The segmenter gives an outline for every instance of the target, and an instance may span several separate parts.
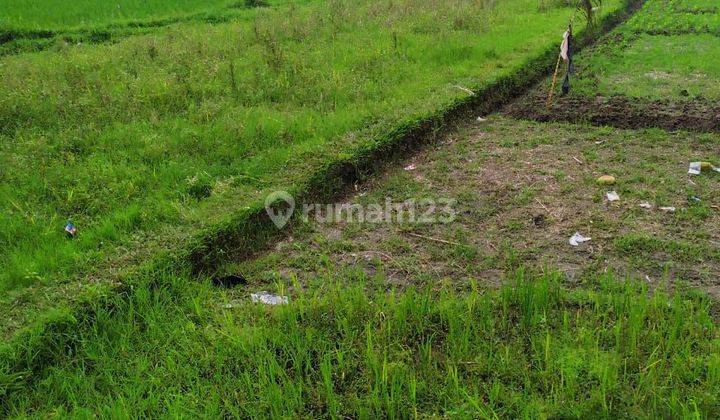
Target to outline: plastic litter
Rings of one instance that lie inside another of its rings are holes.
[[[648,202],[643,202],[638,205],[641,207],[647,209],[651,209],[654,207]]]
[[[590,237],[586,237],[582,235],[578,232],[576,232],[569,240],[570,245],[575,246],[579,246],[579,244],[590,241],[591,239]]]
[[[459,85],[455,85],[454,87],[466,93],[471,96],[475,96],[475,92],[469,89]]]
[[[615,184],[616,180],[614,176],[606,175],[604,175],[597,178],[596,182],[601,185],[611,185]]]
[[[676,210],[676,208],[672,206],[669,206],[665,207],[660,207],[660,210],[668,212],[675,212]]]
[[[691,162],[689,166],[689,168],[688,173],[694,175],[699,175],[701,172],[701,162]]]
[[[716,167],[710,162],[690,162],[688,173],[692,175],[699,175],[702,171],[706,170],[710,170],[720,172],[720,168]]]
[[[77,236],[77,228],[72,222],[68,221],[65,226],[64,229],[68,237],[73,238]]]
[[[615,191],[610,191],[606,193],[606,198],[611,202],[620,200],[620,198],[619,194]]]
[[[720,168],[714,166],[712,163],[708,162],[701,162],[701,169],[704,170],[710,169],[716,171],[716,172],[720,172]]]
[[[405,167],[404,166],[404,170],[409,171],[415,170],[416,169],[416,165],[415,164],[411,164],[409,165]]]
[[[286,296],[282,296],[271,294],[265,291],[259,291],[261,292],[251,294],[251,298],[252,302],[257,303],[262,303],[268,305],[277,305],[288,304],[288,299]]]
[[[477,119],[478,122],[483,122],[487,121],[487,119],[481,116],[480,115]]]

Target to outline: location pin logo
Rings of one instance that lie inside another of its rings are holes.
[[[268,215],[278,229],[282,229],[288,222],[292,216],[295,208],[295,201],[291,195],[284,191],[277,191],[269,194],[265,201],[265,208]]]

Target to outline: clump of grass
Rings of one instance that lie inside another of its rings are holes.
[[[596,9],[602,6],[602,0],[578,0],[576,4],[577,9],[582,15],[584,19],[590,27],[594,28],[596,25]]]
[[[199,174],[189,179],[187,189],[189,195],[197,200],[201,200],[210,196],[212,192],[214,180],[208,173],[203,171]]]
[[[354,285],[336,283],[329,277],[321,288],[293,295],[288,306],[270,308],[234,300],[233,309],[221,309],[231,297],[225,292],[184,279],[166,279],[164,288],[141,290],[109,311],[100,310],[91,328],[76,328],[72,353],[34,379],[31,386],[11,393],[3,399],[3,414],[24,416],[67,415],[193,416],[274,417],[290,416],[369,417],[438,416],[481,417],[712,417],[719,414],[717,389],[720,385],[719,331],[711,315],[711,301],[704,296],[672,294],[658,291],[651,295],[642,283],[620,282],[608,275],[595,279],[595,290],[565,290],[558,274],[535,275],[519,270],[507,286],[492,292],[412,289],[403,292],[367,291],[366,286],[382,280],[354,276]],[[332,279],[344,278],[342,273],[333,273]]]

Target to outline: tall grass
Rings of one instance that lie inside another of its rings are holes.
[[[219,12],[231,7],[239,8],[256,6],[252,4],[248,4],[243,0],[117,0],[113,1],[85,0],[66,1],[62,0],[4,0],[0,5],[0,30],[62,30],[103,27],[112,25],[135,24],[150,20],[169,19],[177,19],[201,13]]]
[[[540,12],[533,0],[512,0],[491,5],[482,1],[334,1],[249,12],[246,20],[220,25],[184,24],[153,35],[134,37],[114,45],[78,46],[59,45],[51,51],[0,58],[0,213],[0,290],[54,283],[103,264],[115,268],[118,255],[141,256],[186,237],[198,229],[260,197],[263,190],[289,187],[332,157],[371,141],[375,134],[429,114],[466,93],[454,85],[481,87],[517,70],[555,43],[573,8],[555,8]],[[61,229],[69,218],[81,229],[77,240],[66,240]],[[607,2],[604,12],[618,8],[621,1]]]
[[[237,297],[185,279],[166,279],[165,286],[153,291],[143,290],[117,304],[113,311],[101,310],[90,328],[78,328],[75,341],[63,362],[47,369],[28,387],[5,397],[3,408],[8,415],[132,416],[333,417],[395,417],[440,416],[484,418],[499,417],[713,417],[720,414],[720,343],[717,326],[711,315],[711,301],[702,296],[674,294],[658,291],[650,295],[643,284],[618,281],[609,275],[597,279],[593,289],[573,290],[562,288],[560,275],[520,272],[498,292],[473,288],[464,294],[449,290],[366,291],[378,280],[355,276],[352,286],[336,282],[345,275],[336,272],[325,280],[325,287],[293,295],[289,306],[270,308],[236,301]],[[231,299],[236,302],[232,309],[221,309]]]

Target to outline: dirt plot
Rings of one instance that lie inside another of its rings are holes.
[[[686,101],[675,101],[669,100],[651,101],[617,95],[608,97],[604,96],[589,97],[581,96],[570,96],[555,98],[550,106],[547,105],[547,90],[541,88],[533,91],[520,100],[507,107],[504,111],[507,116],[544,122],[557,121],[606,125],[628,129],[656,127],[668,130],[685,130],[701,132],[720,132],[720,102],[699,98]]]
[[[330,274],[352,279],[347,273],[356,270],[390,280],[383,287],[402,287],[409,284],[455,284],[462,289],[475,280],[490,287],[503,283],[506,275],[521,266],[537,269],[560,268],[571,285],[595,281],[601,274],[611,272],[622,277],[640,279],[654,285],[669,283],[693,285],[719,298],[720,254],[720,173],[687,174],[688,161],[717,155],[718,136],[704,134],[668,133],[657,130],[632,131],[553,124],[542,124],[495,117],[446,138],[441,147],[424,152],[372,184],[359,186],[357,195],[347,200],[348,204],[401,203],[410,200],[453,198],[457,219],[454,223],[317,223],[312,221],[295,227],[290,239],[278,244],[275,250],[250,261],[229,265],[225,271],[242,273],[255,284],[285,283],[289,288],[302,287]],[[606,188],[596,184],[596,177],[609,173],[617,178],[617,184]],[[593,239],[574,248],[568,240],[577,231]],[[613,189],[621,196],[619,201],[609,202],[604,195]],[[676,207],[674,212],[659,210],[663,207]],[[640,207],[646,201],[652,208]]]

